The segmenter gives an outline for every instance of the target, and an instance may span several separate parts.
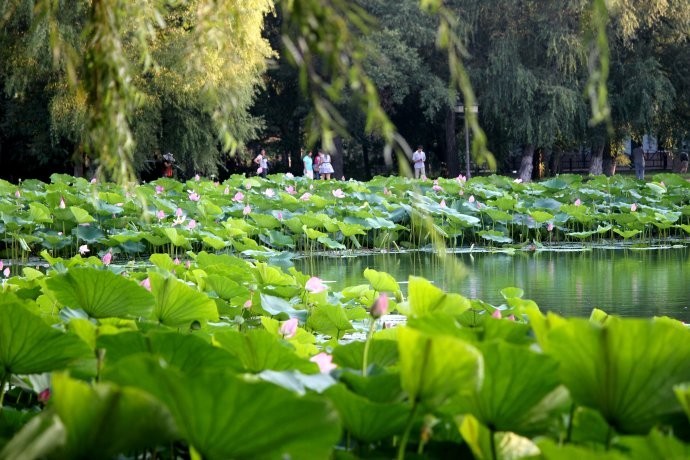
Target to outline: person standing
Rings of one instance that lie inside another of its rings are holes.
[[[174,176],[173,165],[174,161],[174,156],[169,152],[163,155],[163,169],[162,174],[164,177],[171,178]]]
[[[304,176],[310,179],[314,178],[312,151],[308,151],[306,155],[302,159],[304,166]],[[304,153],[303,148],[301,153]]]
[[[644,180],[645,166],[645,153],[642,147],[639,146],[633,149],[633,158],[636,174],[637,179]]]
[[[320,167],[322,159],[322,152],[318,150],[316,157],[314,157],[313,162],[313,175],[315,180],[319,180],[320,178]]]
[[[425,168],[425,164],[426,158],[424,150],[423,152],[423,148],[420,144],[416,150],[413,154],[412,157],[414,172],[415,179],[421,178],[426,180]]]
[[[319,155],[322,159],[320,164],[319,169],[321,177],[325,180],[331,180],[331,174],[333,174],[334,170],[331,164],[331,155],[327,153],[323,153],[322,151],[319,151]]]
[[[263,148],[254,160],[255,163],[259,166],[257,170],[257,174],[261,175],[262,177],[266,178],[268,171],[268,157],[265,150]]]

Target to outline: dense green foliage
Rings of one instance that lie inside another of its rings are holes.
[[[688,400],[690,329],[670,318],[623,319],[595,310],[589,320],[544,314],[515,287],[502,290],[504,303],[496,306],[442,291],[422,278],[410,277],[405,296],[391,275],[367,269],[364,274],[369,283],[332,292],[318,279],[302,273],[228,255],[189,252],[186,264],[177,264],[167,255],[153,255],[147,267],[117,266],[93,256],[52,259],[46,272],[25,267],[20,275],[3,279],[0,307],[0,458],[108,458],[169,457],[217,459],[238,458],[413,458],[415,451],[426,458],[526,458],[559,459],[571,456],[624,459],[686,458],[690,452]],[[388,311],[406,314],[407,324],[392,328]]]
[[[39,167],[66,172],[71,161],[78,171],[101,164],[108,173],[127,179],[130,160],[144,177],[157,152],[174,151],[182,175],[225,173],[223,167],[244,168],[249,154],[242,146],[267,145],[272,156],[299,173],[299,147],[319,144],[334,152],[337,175],[368,177],[396,152],[407,151],[407,141],[425,144],[433,173],[454,176],[460,171],[458,116],[454,110],[457,102],[480,105],[478,117],[470,113],[468,119],[477,154],[486,146],[495,154],[503,171],[522,157],[522,180],[557,170],[560,152],[586,148],[593,155],[592,172],[599,175],[618,153],[621,139],[655,133],[662,147],[675,149],[687,134],[690,8],[685,0],[572,2],[544,6],[543,2],[375,0],[321,2],[312,0],[278,1],[258,0],[249,8],[239,7],[247,2],[197,0],[190,2],[67,2],[11,0],[0,7],[0,58],[7,64],[0,73],[0,141],[5,175],[16,171],[48,177]],[[224,155],[239,148],[241,159],[228,162]],[[20,160],[30,158],[31,169]],[[275,66],[266,66],[276,56]]]

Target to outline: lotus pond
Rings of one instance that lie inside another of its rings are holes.
[[[399,178],[378,178],[370,182],[312,182],[277,175],[266,180],[234,177],[220,185],[200,178],[183,184],[164,180],[130,189],[58,175],[50,182],[0,183],[0,222],[4,245],[0,305],[0,458],[255,459],[452,458],[608,458],[612,459],[689,458],[690,446],[690,328],[670,317],[624,318],[595,308],[588,317],[561,317],[550,304],[541,310],[528,281],[549,268],[527,269],[528,276],[511,278],[506,268],[486,269],[482,253],[459,265],[456,256],[434,259],[445,275],[434,282],[413,275],[402,281],[389,267],[363,267],[358,279],[288,264],[298,254],[350,255],[352,250],[434,249],[481,246],[495,258],[530,265],[550,258],[554,265],[571,265],[572,275],[595,270],[572,254],[562,263],[556,253],[538,251],[553,244],[622,245],[643,255],[641,261],[611,263],[594,290],[621,283],[632,292],[646,292],[644,283],[634,284],[635,267],[665,263],[681,271],[687,262],[664,259],[670,252],[641,250],[661,244],[684,247],[689,229],[688,184],[677,176],[665,175],[646,183],[624,178],[561,177],[537,184],[521,184],[502,177],[417,182]],[[478,276],[503,277],[512,284],[486,296],[452,283],[465,266]],[[406,315],[406,326],[385,327],[387,312]],[[668,314],[656,296],[654,314]],[[39,270],[32,266],[38,256],[49,268]],[[356,332],[362,340],[342,340]],[[323,283],[329,277],[342,284]]]

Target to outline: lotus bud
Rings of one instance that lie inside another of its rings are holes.
[[[389,298],[384,294],[380,294],[377,298],[372,305],[370,309],[370,313],[374,319],[377,319],[386,314],[387,314],[389,307]]]
[[[287,339],[294,337],[296,333],[298,326],[298,322],[297,318],[291,318],[281,324],[279,331],[282,336]]]

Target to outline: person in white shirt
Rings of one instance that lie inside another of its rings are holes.
[[[425,152],[421,149],[423,148],[420,144],[417,149],[412,156],[412,160],[414,164],[414,174],[416,179],[420,178],[424,179],[426,178],[425,169],[425,163],[426,159]]]
[[[265,150],[263,148],[260,153],[253,161],[259,166],[257,170],[257,174],[258,174],[265,178],[268,173],[268,157]]]

